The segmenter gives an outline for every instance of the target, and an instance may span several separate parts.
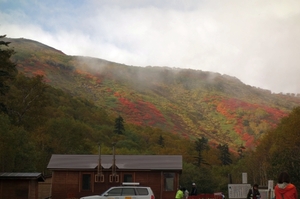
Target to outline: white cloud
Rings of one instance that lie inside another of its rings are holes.
[[[74,1],[63,0],[49,10],[50,0],[44,4],[39,1],[31,1],[31,7],[26,6],[20,7],[16,6],[10,9],[0,11],[0,31],[11,37],[23,37],[36,40],[61,50],[67,54],[91,56],[130,65],[146,66],[151,65],[190,68],[227,74],[238,78],[247,84],[278,92],[289,92],[300,93],[300,80],[297,76],[300,72],[298,51],[300,51],[300,2],[296,0],[274,0],[258,1],[235,0],[223,1],[219,0],[203,1],[193,0],[171,1],[140,1],[134,0],[125,2],[120,0]]]

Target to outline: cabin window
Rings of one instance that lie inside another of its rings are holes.
[[[164,173],[164,190],[167,191],[174,191],[175,173]]]
[[[102,174],[96,174],[95,177],[95,182],[104,182],[104,175]]]
[[[110,175],[109,178],[109,182],[111,183],[115,182],[119,182],[119,175]]]
[[[124,174],[123,178],[123,182],[133,182],[133,178],[132,174]]]
[[[91,190],[91,174],[82,174],[82,190]]]

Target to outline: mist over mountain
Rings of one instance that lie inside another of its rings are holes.
[[[268,90],[253,87],[245,84],[235,77],[200,70],[182,69],[159,66],[153,66],[143,67],[126,65],[96,58],[79,56],[69,56],[58,50],[35,41],[24,39],[4,39],[11,42],[10,47],[16,51],[12,58],[17,65],[18,70],[28,76],[43,75],[46,83],[78,97],[83,97],[104,109],[111,115],[116,117],[121,115],[126,123],[130,124],[160,128],[171,133],[193,139],[204,136],[209,139],[211,144],[226,143],[231,147],[236,147],[242,145],[248,147],[255,147],[257,141],[268,129],[276,127],[281,118],[285,117],[295,107],[300,105],[300,98],[293,94],[275,94]]]

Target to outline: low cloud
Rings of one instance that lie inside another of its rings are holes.
[[[69,55],[75,55],[90,56],[125,64],[139,66],[165,66],[183,68],[189,68],[221,73],[237,77],[243,82],[247,84],[276,92],[285,92],[300,93],[300,80],[297,76],[300,72],[300,58],[298,54],[300,50],[300,1],[293,0],[242,1],[238,0],[220,1],[142,1],[103,1],[89,1],[72,3],[72,1],[61,1],[49,9],[49,1],[31,1],[27,4],[12,4],[0,2],[8,8],[0,10],[0,32],[10,37],[22,37],[39,41],[58,49]]]

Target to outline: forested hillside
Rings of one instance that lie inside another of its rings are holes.
[[[288,170],[292,175],[293,182],[300,187],[300,161],[298,157],[300,138],[299,131],[300,117],[299,98],[294,95],[273,94],[269,91],[245,85],[236,78],[209,72],[161,67],[138,67],[119,64],[95,58],[68,56],[57,50],[34,41],[23,39],[8,39],[0,37],[0,172],[37,172],[50,173],[46,168],[51,154],[97,154],[99,144],[103,154],[112,154],[112,146],[115,146],[117,154],[179,154],[183,156],[183,168],[180,184],[188,188],[192,181],[200,184],[199,193],[227,192],[228,175],[232,174],[233,183],[241,183],[241,172],[247,172],[249,176],[249,183],[267,184],[270,179],[275,180],[278,173],[283,170]]]
[[[122,154],[160,154],[158,153],[178,154],[179,149],[181,153],[186,154],[187,147],[180,137],[150,127],[143,127],[122,123],[123,127],[121,133],[115,133],[116,118],[107,113],[109,112],[82,97],[73,96],[68,93],[47,84],[47,77],[37,73],[30,77],[26,76],[22,72],[15,70],[19,67],[13,63],[10,59],[15,52],[7,47],[10,43],[6,41],[1,41],[0,46],[0,62],[0,126],[0,170],[13,172],[28,171],[40,171],[47,172],[46,167],[52,154],[93,154],[97,152],[99,144],[102,146],[103,153],[110,154],[113,143],[116,143],[116,152]]]
[[[23,39],[8,39],[16,52],[11,59],[17,64],[17,69],[28,76],[43,75],[47,84],[60,89],[76,97],[82,97],[107,111],[109,115],[116,117],[120,114],[128,124],[153,127],[189,138],[193,139],[204,136],[208,138],[211,143],[227,143],[232,148],[242,145],[246,147],[253,148],[257,139],[268,129],[276,126],[280,119],[288,114],[292,109],[300,104],[300,98],[293,95],[273,94],[270,91],[252,87],[244,84],[235,77],[197,70],[180,69],[165,67],[143,67],[129,66],[89,57],[69,56],[57,50],[34,41]]]

